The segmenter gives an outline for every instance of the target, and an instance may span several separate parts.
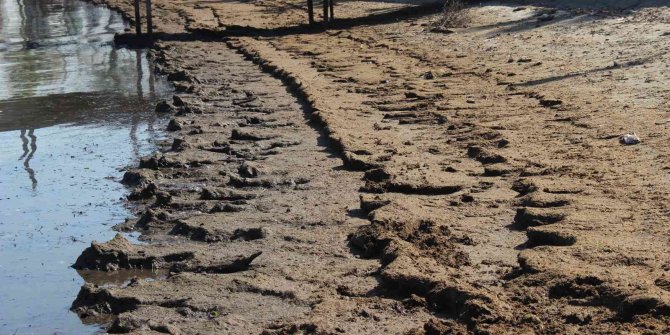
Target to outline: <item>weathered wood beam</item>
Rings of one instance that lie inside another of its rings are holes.
[[[151,0],[146,0],[146,11],[147,29],[147,33],[150,35],[152,35],[153,31],[152,22],[152,11]]]
[[[323,0],[323,22],[326,23],[329,21],[329,5],[328,0]]]
[[[308,14],[308,19],[309,25],[313,25],[314,23],[314,11],[313,0],[307,0]]]
[[[334,19],[334,6],[335,0],[329,0],[330,10],[330,21],[333,21]]]
[[[135,24],[135,28],[136,34],[140,35],[141,33],[141,25],[140,6],[140,0],[135,0],[134,3]]]

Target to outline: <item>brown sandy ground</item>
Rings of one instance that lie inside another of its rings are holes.
[[[105,313],[120,314],[108,331],[114,333],[154,331],[186,334],[259,333],[265,330],[288,331],[295,321],[302,321],[296,326],[310,329],[315,322],[326,329],[360,333],[407,330],[418,326],[430,316],[426,311],[383,296],[373,275],[378,266],[376,261],[355,258],[347,246],[347,234],[367,222],[359,217],[357,189],[362,174],[341,169],[341,163],[324,144],[326,139],[307,124],[304,107],[281,83],[224,46],[212,49],[210,42],[163,44],[159,57],[164,57],[173,78],[180,75],[171,68],[188,68],[187,81],[177,81],[177,86],[188,81],[198,82],[176,96],[175,104],[162,107],[179,111],[169,126],[176,139],[169,152],[140,161],[140,168],[127,172],[123,181],[137,188],[129,198],[149,204],[138,220],[119,225],[119,229],[136,229],[144,233],[147,245],[132,245],[122,237],[88,248],[77,261],[75,267],[113,271],[124,268],[167,269],[172,273],[167,279],[154,281],[136,280],[124,288],[84,286],[73,306],[84,319],[93,321]],[[349,321],[330,323],[337,315]],[[401,312],[406,318],[392,317]]]
[[[73,307],[85,317],[102,313],[120,315],[109,332],[226,333],[374,333],[453,334],[667,333],[670,311],[668,193],[668,48],[670,44],[670,10],[661,2],[593,2],[588,8],[565,2],[534,4],[489,3],[466,9],[467,25],[434,30],[440,6],[417,6],[394,2],[341,2],[336,7],[337,22],[328,29],[305,29],[304,4],[300,1],[217,2],[156,0],[156,29],[163,33],[154,57],[180,90],[174,105],[160,107],[178,112],[172,125],[177,139],[171,151],[143,162],[126,179],[140,186],[133,198],[149,198],[150,205],[138,222],[123,226],[142,230],[150,245],[132,246],[120,239],[88,249],[77,264],[88,268],[163,267],[174,272],[167,279],[153,282],[136,281],[124,288],[84,287]],[[634,146],[620,145],[618,136],[635,130],[643,142]],[[130,14],[130,1],[108,0],[107,4]],[[307,126],[307,118],[314,120],[322,134]]]

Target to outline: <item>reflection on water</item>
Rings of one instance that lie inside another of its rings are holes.
[[[35,153],[37,149],[36,137],[34,134],[34,129],[30,129],[28,132],[28,139],[26,136],[26,130],[20,130],[20,136],[23,143],[23,154],[19,158],[19,160],[23,160],[23,164],[26,171],[32,183],[32,189],[35,190],[37,185],[37,181],[35,177],[35,173],[33,169],[29,165],[30,161]],[[28,146],[30,146],[30,150],[28,150]]]
[[[70,266],[82,250],[93,240],[107,240],[114,235],[109,226],[123,221],[129,214],[120,200],[127,192],[117,181],[121,174],[119,168],[156,149],[153,143],[163,125],[153,112],[155,102],[170,93],[165,79],[155,77],[144,50],[115,49],[111,43],[114,33],[123,31],[126,27],[120,16],[106,9],[71,0],[0,0],[0,334],[83,334],[97,332],[97,326],[83,325],[69,309],[83,281]]]
[[[0,131],[16,129],[28,123],[41,127],[65,123],[74,123],[116,119],[116,115],[109,115],[109,110],[96,108],[101,93],[119,100],[116,107],[128,106],[127,102],[137,97],[152,96],[156,93],[156,83],[152,73],[143,74],[149,65],[143,51],[119,49],[114,48],[111,43],[114,33],[126,28],[120,16],[104,8],[91,6],[72,0],[47,1],[35,0],[0,0],[0,88]],[[80,103],[88,104],[93,113],[77,108]],[[42,104],[34,104],[33,99],[43,97]]]
[[[135,85],[135,81],[123,77],[136,74],[134,61],[126,55],[119,55],[130,51],[113,49],[109,37],[125,28],[124,23],[120,16],[108,10],[84,5],[75,1],[13,0],[0,0],[0,9],[2,13],[0,48],[0,82],[4,88],[0,93],[0,100],[76,92],[87,92],[98,91],[101,86],[111,91],[128,92]]]

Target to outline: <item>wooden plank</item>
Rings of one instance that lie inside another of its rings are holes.
[[[150,36],[153,32],[152,21],[152,15],[151,0],[146,0],[146,14],[147,28],[147,32]]]
[[[335,0],[328,0],[330,5],[330,21],[333,21],[334,19],[334,4]]]
[[[313,0],[307,0],[308,14],[308,19],[309,25],[313,25],[314,23],[314,11]]]
[[[328,22],[329,14],[329,7],[328,0],[322,0],[323,2],[323,21],[324,23]]]
[[[134,2],[135,22],[135,26],[136,34],[140,35],[141,33],[141,25],[140,6],[140,0],[135,0]]]

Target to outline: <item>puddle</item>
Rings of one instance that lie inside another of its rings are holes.
[[[111,227],[131,215],[121,199],[128,193],[118,182],[122,175],[121,168],[156,149],[154,144],[166,122],[157,118],[153,110],[155,103],[171,93],[165,80],[154,75],[144,51],[115,49],[111,43],[114,34],[127,28],[120,15],[103,8],[76,1],[0,0],[0,144],[0,334],[92,334],[100,331],[97,325],[84,325],[69,308],[85,279],[103,285],[126,285],[133,276],[144,278],[161,278],[159,273],[127,273],[111,277],[107,274],[78,273],[69,266],[92,240],[105,241],[115,236]]]

